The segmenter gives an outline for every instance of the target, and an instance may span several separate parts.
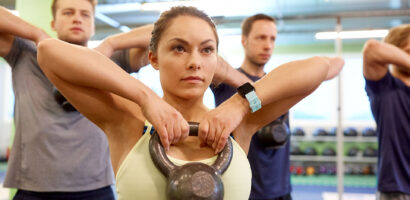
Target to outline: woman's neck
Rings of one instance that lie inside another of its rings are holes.
[[[168,95],[164,93],[164,95],[163,99],[181,113],[185,120],[195,122],[199,122],[200,120],[205,114],[209,110],[203,103],[203,97],[192,99],[185,99],[173,96],[174,95]]]
[[[192,161],[197,161],[209,158],[214,156],[214,151],[210,148],[206,146],[201,148],[201,142],[198,137],[194,136],[190,136],[183,141],[177,144],[171,145],[169,151],[166,153],[170,156],[181,160]],[[188,122],[199,122],[208,111],[209,110],[203,103],[203,97],[188,100],[176,97],[173,95],[166,94],[164,91],[164,95],[163,99],[168,103],[179,111]]]

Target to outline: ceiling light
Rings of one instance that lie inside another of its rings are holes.
[[[350,39],[369,38],[381,38],[385,37],[388,33],[388,29],[379,29],[375,30],[369,30],[351,31],[331,32],[319,32],[315,34],[315,38],[319,40],[329,40],[336,39],[340,37],[342,39]]]

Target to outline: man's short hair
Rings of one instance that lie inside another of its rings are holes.
[[[391,44],[399,48],[401,48],[405,47],[408,43],[410,39],[410,24],[406,24],[391,28],[388,34],[384,39],[384,42]]]
[[[254,15],[245,19],[242,24],[242,35],[244,36],[248,36],[251,30],[253,23],[258,20],[267,20],[272,22],[274,23],[277,21],[274,18],[265,14],[258,14]]]
[[[52,8],[52,15],[54,19],[55,17],[57,8],[57,4],[58,0],[53,0],[52,3],[51,10]],[[86,0],[91,3],[93,7],[93,11],[95,12],[95,8],[98,2],[98,0]]]

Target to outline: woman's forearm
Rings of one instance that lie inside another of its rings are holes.
[[[377,41],[378,40],[368,40],[365,45],[363,52],[363,56],[364,68],[374,68],[380,66],[386,68],[386,71],[389,64],[392,64],[402,69],[402,70],[410,72],[410,56],[406,52],[399,48],[393,45]]]
[[[55,39],[49,39],[40,43],[38,50],[38,59],[40,66],[50,79],[51,79],[55,76],[72,84],[89,87],[111,92],[120,96],[130,99],[140,105],[144,104],[151,95],[156,95],[149,88],[136,79],[131,76],[106,57],[96,51],[83,47],[66,43]],[[135,87],[139,87],[131,90],[130,87]]]
[[[337,64],[339,66],[332,66],[339,69],[335,70],[335,71],[339,72],[344,63],[332,61],[332,63],[330,58],[322,57],[314,57],[306,59],[290,62],[282,65],[269,73],[260,80],[254,84],[256,92],[262,103],[262,106],[269,104],[278,100],[301,95],[308,94],[324,81],[330,77],[334,77],[335,73],[329,73],[329,69],[332,69],[331,64]],[[341,60],[340,58],[335,60]]]
[[[37,43],[38,42],[44,38],[48,37],[48,35],[41,29],[26,22],[13,14],[5,8],[0,6],[0,33],[7,34],[24,38],[31,40]]]

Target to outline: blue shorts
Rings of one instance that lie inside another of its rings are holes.
[[[16,194],[13,200],[115,200],[113,192],[113,191],[110,185],[106,187],[90,191],[74,192],[37,192],[22,190],[19,189]]]

